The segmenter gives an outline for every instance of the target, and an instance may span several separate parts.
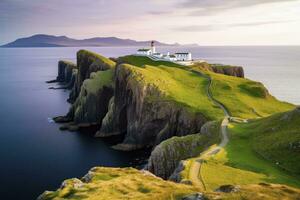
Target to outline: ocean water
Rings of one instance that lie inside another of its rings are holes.
[[[57,76],[57,63],[59,59],[76,60],[76,52],[81,48],[0,48],[0,163],[1,185],[0,189],[1,199],[34,199],[45,190],[55,190],[64,179],[83,176],[92,166],[135,166],[138,158],[148,155],[142,151],[130,153],[115,151],[110,148],[114,141],[93,138],[89,133],[78,133],[62,132],[58,129],[58,125],[49,120],[52,116],[62,115],[67,112],[69,105],[66,101],[69,91],[59,90],[48,90],[49,85],[44,82],[53,79]],[[300,47],[221,47],[167,48],[157,48],[161,52],[191,51],[194,58],[203,59],[213,63],[220,63],[244,66],[246,77],[263,82],[274,96],[285,101],[300,104]],[[109,57],[115,57],[134,53],[136,48],[132,47],[124,48],[110,48],[85,48],[102,54]]]

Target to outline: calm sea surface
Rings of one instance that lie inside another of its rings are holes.
[[[0,165],[1,185],[0,190],[1,198],[6,200],[15,199],[34,199],[46,189],[51,190],[57,188],[64,179],[74,177],[82,177],[92,166],[131,166],[136,164],[136,159],[141,156],[145,156],[144,152],[125,153],[116,151],[111,149],[112,142],[93,138],[90,134],[61,132],[56,124],[50,122],[49,118],[67,113],[69,105],[66,101],[69,92],[61,90],[48,90],[49,85],[44,82],[57,76],[57,63],[59,59],[67,59],[75,61],[76,53],[80,48],[22,48],[10,49],[0,48]],[[210,62],[230,64],[244,66],[247,78],[263,82],[272,94],[282,100],[288,101],[300,105],[300,47],[201,47],[185,49],[171,48],[157,48],[163,52],[169,52],[189,50],[193,53],[194,58],[205,59]],[[134,53],[137,48],[85,48],[110,57],[114,57]]]

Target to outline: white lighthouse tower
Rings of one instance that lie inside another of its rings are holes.
[[[154,54],[156,53],[156,49],[154,43],[156,42],[152,41],[151,44],[151,53]]]

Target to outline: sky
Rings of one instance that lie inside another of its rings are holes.
[[[300,0],[0,0],[0,45],[9,42],[21,37],[27,37],[36,34],[64,35],[78,39],[97,37],[107,37],[111,36],[141,40],[158,40],[162,42],[187,44],[194,43],[201,45],[300,45]]]

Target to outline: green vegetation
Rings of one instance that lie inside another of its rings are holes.
[[[136,82],[132,85],[140,85],[144,86],[147,85],[157,89],[163,95],[157,96],[152,97],[159,101],[167,100],[175,102],[179,105],[184,106],[192,112],[196,112],[201,113],[207,118],[211,120],[217,120],[223,118],[223,111],[213,104],[209,99],[206,93],[206,89],[208,82],[206,78],[190,71],[186,70],[182,68],[163,66],[150,66],[146,65],[142,68],[136,67],[132,65],[122,64],[123,72],[126,73],[130,70],[130,80]]]
[[[218,144],[221,140],[220,129],[221,121],[214,121],[216,122],[211,122],[207,128],[207,133],[204,134],[210,134],[207,136],[202,136],[203,138],[207,140],[206,137],[210,140],[204,142],[207,142],[206,145],[199,146],[195,148],[195,150],[193,154],[194,155],[189,157],[192,159],[185,160],[184,163],[184,169],[180,174],[182,180],[188,180],[190,179],[189,174],[190,168],[195,159],[197,159],[203,151],[209,148],[209,146],[216,144]],[[190,138],[191,140],[193,139],[191,138]]]
[[[231,134],[229,144],[220,152],[215,156],[208,159],[202,165],[201,175],[208,189],[213,190],[222,185],[228,184],[241,185],[253,184],[263,182],[284,184],[296,187],[300,187],[299,171],[300,167],[299,145],[300,135],[300,113],[298,109],[293,111],[279,114],[266,118],[253,121],[253,122],[241,124],[233,123],[229,129]]]
[[[81,50],[77,52],[77,58],[83,62],[84,64],[88,64],[89,65],[93,63],[97,64],[101,64],[105,66],[108,70],[109,69],[115,68],[116,63],[108,58],[105,57],[93,52],[86,50]],[[81,58],[85,58],[86,59],[81,59]],[[80,65],[80,63],[77,64]]]
[[[42,195],[41,200],[65,200],[69,199],[104,200],[112,199],[113,200],[123,199],[134,200],[138,199],[141,200],[150,200],[154,199],[161,200],[174,200],[191,193],[196,192],[196,189],[191,186],[165,181],[152,175],[144,173],[132,168],[108,168],[98,167],[92,169],[89,174],[92,178],[87,181],[81,181],[77,179],[71,179],[64,182],[63,187],[53,192],[46,192]]]
[[[214,194],[216,193],[211,193],[207,194],[208,199],[212,199],[233,200],[279,200],[277,199],[294,200],[299,199],[299,194],[300,190],[298,189],[293,188],[281,185],[265,184],[257,184],[253,185],[240,186],[238,190],[240,190],[238,192],[224,193],[219,193],[219,195]]]
[[[212,80],[211,90],[213,97],[223,104],[230,112],[232,116],[236,117],[247,118],[255,118],[268,116],[275,113],[287,111],[293,109],[295,106],[291,104],[279,101],[274,97],[270,95],[266,89],[261,83],[252,81],[248,79],[241,78],[208,72],[205,73],[210,76]]]
[[[155,61],[145,56],[140,56],[128,55],[130,56],[126,56],[118,58],[119,62],[121,63],[125,63],[133,65],[140,67],[144,66],[145,65],[158,66],[162,65],[172,67],[183,67],[182,65],[167,61]]]
[[[101,71],[95,72],[90,75],[90,79],[86,79],[83,84],[83,88],[90,93],[96,94],[100,90],[105,86],[108,87],[112,87],[114,86],[113,81],[113,75],[114,71],[112,70],[107,70],[105,71]]]
[[[235,124],[231,129],[232,133],[241,137],[248,137],[251,142],[249,145],[255,152],[273,163],[277,163],[277,165],[294,174],[300,175],[300,153],[299,155],[300,147],[300,109],[295,109],[295,110],[283,113],[276,114],[272,116],[265,118],[253,121],[249,123],[245,124]]]

